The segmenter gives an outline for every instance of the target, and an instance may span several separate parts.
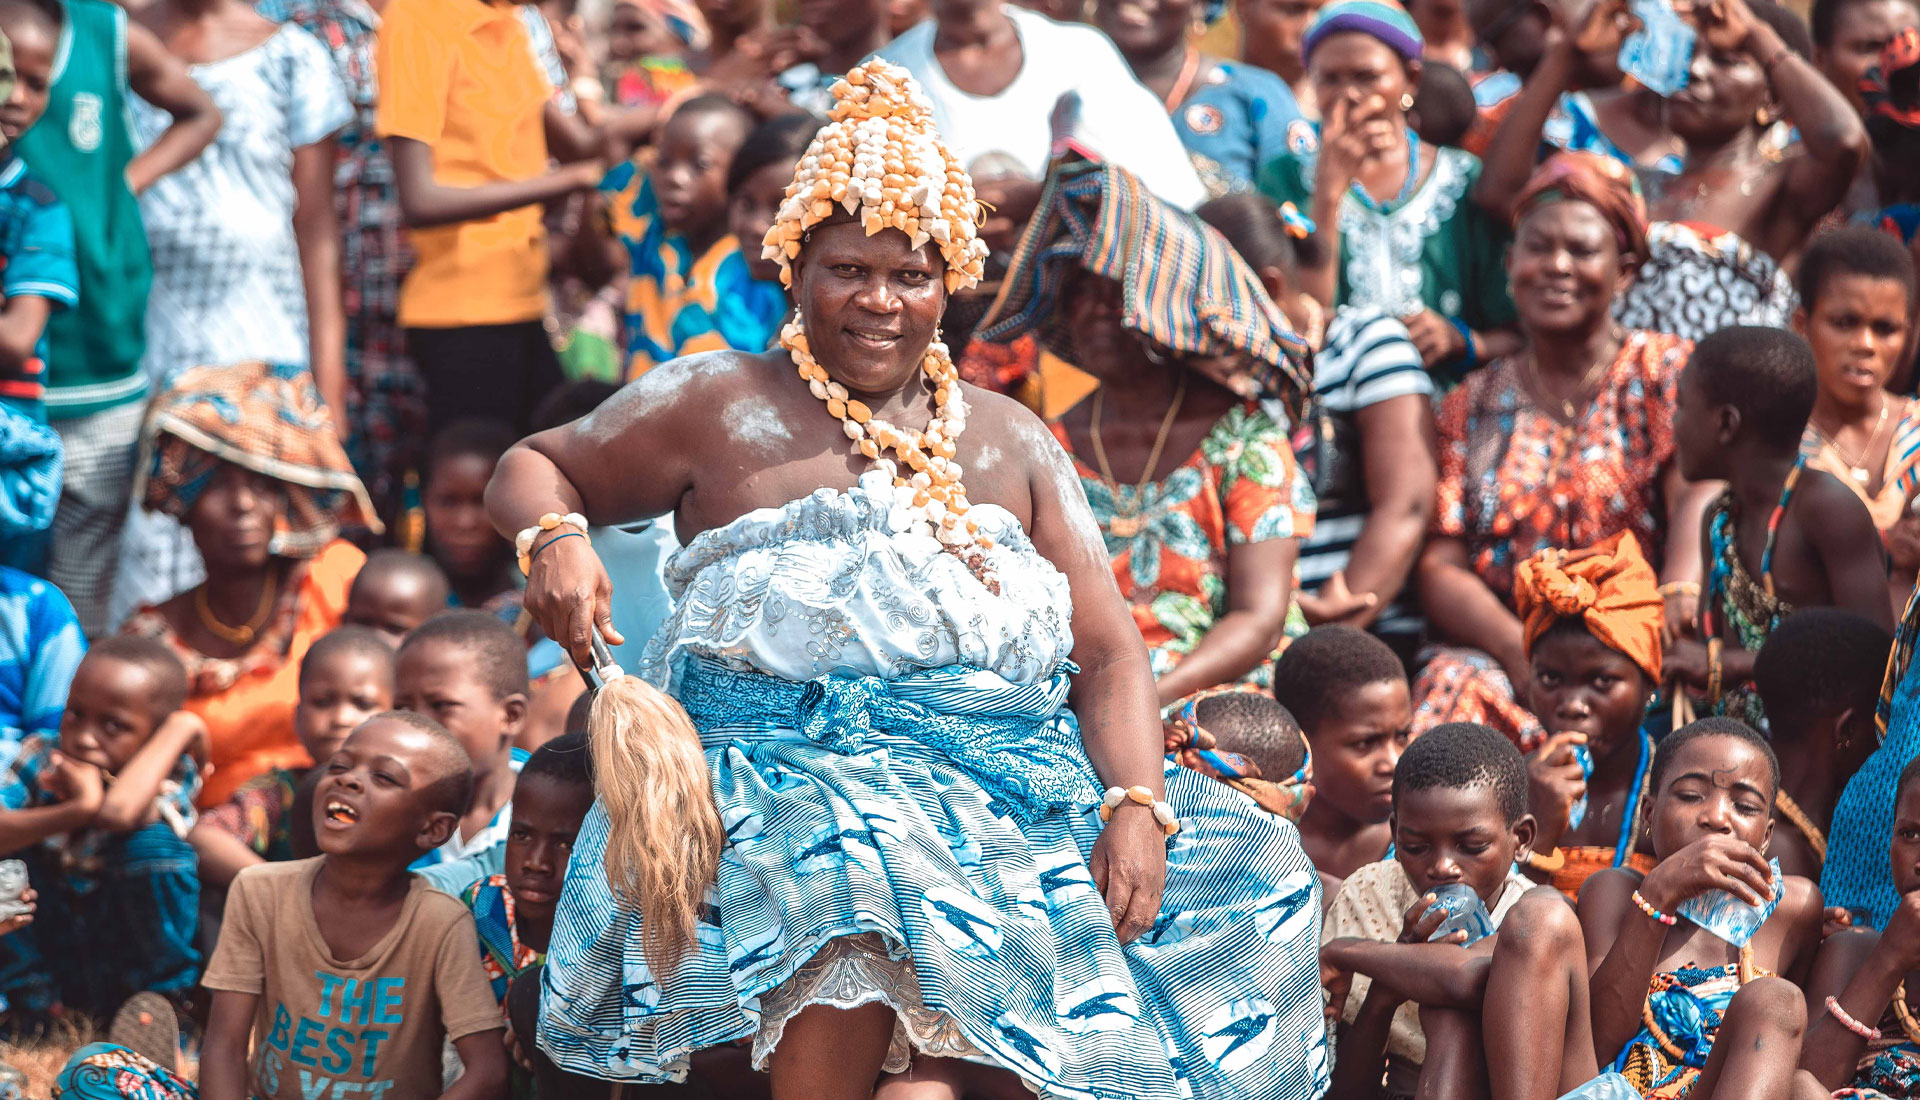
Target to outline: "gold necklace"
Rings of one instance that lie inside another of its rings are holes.
[[[266,582],[262,587],[260,603],[253,616],[248,622],[237,627],[227,625],[216,617],[208,600],[205,583],[195,589],[195,608],[202,625],[211,633],[232,645],[243,646],[251,645],[270,616],[278,594],[278,579],[270,572]]]
[[[1850,479],[1864,487],[1870,483],[1872,473],[1868,467],[1875,443],[1888,418],[1889,402],[1882,391],[1878,419],[1866,442],[1861,456],[1857,461],[1842,448],[1835,436],[1829,434],[1815,421],[1810,420],[1816,433],[1848,467]]]
[[[1178,381],[1176,391],[1160,427],[1141,476],[1125,507],[1116,498],[1116,512],[1106,524],[1108,531],[1117,538],[1128,539],[1135,537],[1144,526],[1145,520],[1140,514],[1144,501],[1146,488],[1150,484],[1187,392],[1188,380],[1184,370]],[[1091,413],[1090,436],[1096,462],[1103,480],[1116,491],[1121,488],[1110,467],[1104,446],[1100,427],[1103,416],[1105,386],[1095,391]]]
[[[1526,362],[1527,370],[1539,395],[1543,400],[1557,402],[1562,419],[1570,423],[1578,419],[1578,400],[1587,395],[1589,390],[1604,372],[1611,366],[1618,354],[1617,346],[1612,352],[1596,359],[1583,375],[1571,397],[1557,399],[1548,391],[1535,354],[1530,349]]]

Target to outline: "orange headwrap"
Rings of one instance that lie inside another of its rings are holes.
[[[1630,658],[1654,682],[1660,679],[1662,660],[1663,601],[1659,592],[1657,577],[1632,533],[1624,531],[1588,549],[1571,551],[1548,548],[1522,563],[1516,572],[1515,591],[1517,610],[1524,625],[1524,640],[1529,653],[1542,634],[1558,621],[1578,616],[1596,638]]]

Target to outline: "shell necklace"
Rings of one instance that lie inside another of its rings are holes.
[[[957,440],[965,428],[967,410],[947,347],[937,339],[930,344],[920,364],[935,393],[935,415],[924,431],[903,430],[873,415],[869,406],[854,398],[813,357],[798,314],[782,328],[780,340],[812,394],[825,403],[830,414],[842,422],[844,432],[864,457],[891,476],[897,501],[911,517],[909,531],[933,537],[981,574],[982,551],[994,544],[967,514],[971,507],[961,480],[964,469],[954,460]]]

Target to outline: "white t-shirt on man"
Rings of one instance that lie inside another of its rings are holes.
[[[1061,23],[1009,3],[1005,9],[1021,41],[1024,62],[1011,83],[996,96],[976,96],[952,84],[933,53],[936,20],[922,21],[879,50],[877,56],[908,69],[935,106],[935,120],[945,145],[971,173],[983,156],[1000,154],[994,161],[1016,165],[1029,179],[1044,177],[1053,145],[1050,123],[1056,103],[1068,92],[1080,93],[1080,115],[1070,134],[1099,158],[1130,170],[1162,201],[1189,211],[1208,197],[1162,103],[1136,79],[1111,41],[1101,31],[1085,25]]]

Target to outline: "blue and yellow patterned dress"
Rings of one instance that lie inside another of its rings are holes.
[[[1164,908],[1149,934],[1122,947],[1086,864],[1099,831],[1098,784],[1065,701],[1073,668],[1068,585],[1003,509],[976,504],[998,592],[928,537],[907,534],[884,474],[870,474],[850,491],[823,490],[699,535],[673,558],[667,575],[677,608],[650,643],[642,672],[681,699],[701,733],[727,843],[693,949],[670,973],[655,973],[640,952],[639,916],[618,906],[604,879],[607,821],[597,805],[580,831],[550,943],[538,1043],[565,1069],[604,1078],[654,1082],[683,1076],[690,1051],[744,1038],[763,1067],[788,1020],[807,1005],[888,1003],[898,1015],[888,1069],[903,1070],[914,1053],[967,1057],[1013,1069],[1044,1097],[1308,1099],[1329,1083],[1317,967],[1318,883],[1293,827],[1207,775],[1168,765],[1165,795],[1186,827],[1170,844]]]

